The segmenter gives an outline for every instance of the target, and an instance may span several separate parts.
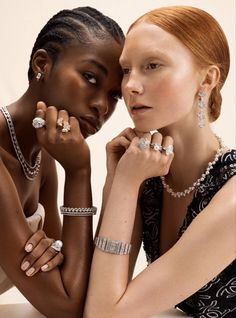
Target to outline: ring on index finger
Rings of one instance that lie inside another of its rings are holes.
[[[35,117],[32,122],[32,126],[36,129],[38,129],[44,127],[46,123],[44,119],[40,117]]]
[[[51,248],[53,248],[56,252],[60,252],[62,248],[63,244],[64,243],[60,240],[56,240],[56,241],[52,243]]]
[[[142,150],[143,150],[149,147],[150,146],[150,142],[147,138],[143,138],[143,137],[139,139],[138,147]]]

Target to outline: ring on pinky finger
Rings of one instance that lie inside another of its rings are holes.
[[[173,152],[174,148],[172,144],[171,144],[166,147],[162,147],[162,150],[165,151],[165,155],[167,155],[167,156],[171,154],[173,154]]]

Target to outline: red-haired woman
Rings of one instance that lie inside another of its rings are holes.
[[[221,28],[214,18],[203,10],[191,7],[176,6],[157,9],[142,16],[129,29],[120,61],[124,73],[122,85],[124,99],[135,126],[135,130],[127,129],[107,145],[108,165],[108,175],[104,190],[104,213],[95,243],[96,248],[94,253],[85,313],[84,317],[109,318],[147,318],[173,306],[177,306],[190,315],[203,318],[214,317],[236,317],[236,308],[235,215],[235,192],[236,152],[225,147],[220,138],[215,135],[210,126],[210,122],[216,120],[220,113],[221,99],[220,91],[226,79],[229,68],[229,50],[226,38]],[[134,279],[130,279],[142,237],[148,260],[150,265]]]

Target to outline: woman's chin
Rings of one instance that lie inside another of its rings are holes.
[[[141,133],[144,133],[154,131],[158,130],[156,129],[158,128],[153,126],[147,125],[135,125],[135,130]]]

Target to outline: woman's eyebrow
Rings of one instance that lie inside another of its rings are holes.
[[[87,62],[93,64],[103,72],[105,76],[106,74],[106,76],[108,75],[108,71],[106,67],[104,65],[97,61],[93,59],[85,59],[87,60],[83,60],[83,62]]]

